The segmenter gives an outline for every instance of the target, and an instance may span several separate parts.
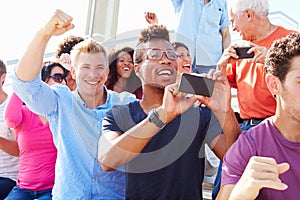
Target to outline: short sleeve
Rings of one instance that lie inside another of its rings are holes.
[[[230,19],[229,21],[228,10],[227,1],[224,1],[224,5],[222,11],[222,15],[220,23],[220,29],[221,31],[230,25]]]
[[[180,11],[182,5],[182,1],[184,0],[172,0],[172,4],[176,14],[177,13]]]
[[[112,109],[107,112],[106,113],[102,121],[102,131],[103,133],[109,131],[114,131],[121,132],[121,130],[117,125],[115,122],[113,115],[113,113]]]
[[[112,131],[116,131],[120,133],[123,133],[128,130],[132,127],[136,125],[137,124],[133,121],[129,111],[129,105],[116,105],[118,106],[113,106],[105,115],[102,122],[102,132]]]
[[[256,155],[256,151],[253,144],[256,142],[250,137],[247,137],[247,132],[244,132],[243,134],[239,136],[238,140],[232,145],[225,155],[223,162],[222,171],[222,177],[221,184],[222,186],[228,184],[236,184],[242,175],[247,165],[249,160],[252,156]]]
[[[231,64],[228,64],[226,67],[226,74],[229,82],[231,86],[231,87],[236,88],[237,88],[236,79],[236,62],[235,62]]]
[[[213,139],[219,135],[223,132],[219,122],[214,114],[211,111],[211,115],[208,127],[206,136],[205,140],[207,144],[210,144],[213,140]]]

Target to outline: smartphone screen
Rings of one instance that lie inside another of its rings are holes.
[[[182,73],[181,75],[179,87],[179,91],[182,92],[190,94],[195,94],[209,97],[212,96],[213,91],[214,87],[214,82],[216,81],[207,78],[205,77],[201,77],[194,74],[192,74]]]
[[[246,52],[251,48],[253,47],[236,47],[238,48],[233,48],[235,49],[237,54],[239,57],[239,59],[249,58],[253,58],[254,56],[254,52],[253,52],[249,54]]]

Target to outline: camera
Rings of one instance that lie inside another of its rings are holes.
[[[253,47],[249,46],[247,47],[240,47],[234,48],[236,52],[236,53],[239,57],[239,59],[249,58],[253,58],[254,56],[254,52],[250,53],[247,53],[247,51],[251,48]]]

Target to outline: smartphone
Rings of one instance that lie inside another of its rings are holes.
[[[214,86],[215,81],[207,78],[205,77],[201,77],[197,75],[193,74],[182,73],[180,78],[179,91],[184,93],[200,95],[209,97],[212,96],[213,92]]]
[[[246,52],[251,48],[253,47],[249,46],[247,47],[238,47],[233,49],[235,49],[237,54],[239,57],[239,59],[249,58],[253,58],[254,56],[254,52],[253,52],[249,54]]]

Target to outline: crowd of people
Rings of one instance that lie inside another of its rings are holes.
[[[203,199],[203,183],[208,173],[211,159],[218,159],[218,166],[210,166],[213,170],[212,176],[216,176],[211,199],[297,199],[300,194],[298,188],[300,172],[297,167],[300,150],[300,109],[297,96],[300,79],[300,33],[271,23],[268,16],[269,0],[220,0],[216,1],[172,0],[176,16],[177,25],[176,32],[182,37],[176,37],[176,41],[171,41],[169,31],[165,25],[159,25],[156,13],[146,12],[145,18],[149,25],[141,30],[135,47],[127,46],[110,50],[92,38],[70,35],[58,44],[54,57],[51,61],[43,59],[50,38],[65,34],[74,27],[73,17],[58,8],[45,24],[36,32],[12,73],[13,94],[8,94],[2,89],[7,74],[5,61],[0,61],[0,199],[12,200],[57,199],[103,199],[107,200],[126,199]],[[213,92],[211,97],[184,93],[179,90],[180,78],[183,73],[214,80]],[[238,118],[231,105],[231,88],[236,88],[240,112]],[[232,44],[229,29],[230,21],[234,32],[239,32],[242,37],[241,41]],[[254,57],[238,57],[237,48],[249,46],[247,53]]]

